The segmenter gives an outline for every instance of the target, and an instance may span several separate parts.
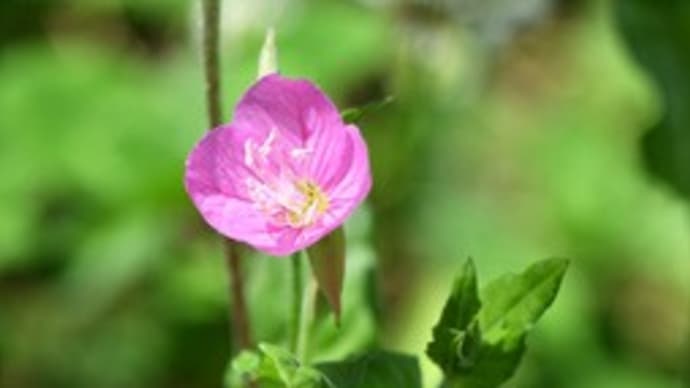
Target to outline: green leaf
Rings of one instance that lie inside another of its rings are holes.
[[[493,344],[507,340],[516,341],[528,332],[545,311],[552,303],[556,296],[569,263],[567,259],[549,259],[532,264],[527,270],[518,275],[511,274],[502,276],[488,284],[482,291],[483,306],[480,312],[479,319],[480,327],[484,340]]]
[[[342,388],[384,388],[395,387],[416,388],[421,387],[421,376],[418,361],[415,357],[402,354],[383,351],[374,351],[343,361],[317,364],[316,368],[322,372],[335,387]]]
[[[618,0],[616,8],[622,34],[636,59],[658,84],[665,107],[664,115],[658,123],[652,127],[643,139],[643,149],[646,162],[650,170],[690,200],[690,111],[687,107],[687,103],[690,99],[690,42],[690,3],[686,1],[672,0],[651,1],[647,0]]]
[[[385,98],[379,101],[374,101],[364,105],[360,107],[355,107],[346,109],[341,112],[341,116],[344,122],[349,123],[354,123],[358,122],[365,116],[373,112],[381,109],[387,105],[393,102],[394,98],[391,96],[386,96]]]
[[[345,270],[345,237],[343,228],[339,227],[314,245],[307,249],[313,273],[320,289],[322,291],[334,312],[337,324],[339,324],[341,312],[341,295],[343,287],[343,282]]]
[[[469,368],[460,373],[448,376],[442,387],[451,388],[493,388],[498,387],[512,377],[525,351],[525,338],[524,336],[516,341],[511,341],[492,345],[483,342],[477,352],[475,365],[471,368]]]
[[[433,330],[433,339],[428,345],[426,351],[428,355],[447,375],[451,375],[473,365],[477,347],[481,340],[477,324],[470,325],[481,307],[478,292],[475,265],[469,257],[464,264],[454,283],[452,292],[446,303],[439,321]]]
[[[557,293],[569,262],[562,259],[545,260],[534,264],[521,274],[503,276],[488,284],[478,296],[474,263],[468,258],[454,284],[453,291],[444,308],[440,321],[434,329],[432,341],[427,348],[427,354],[443,370],[445,379],[442,387],[475,388],[493,388],[499,386],[513,375],[526,349],[525,341],[528,333],[547,308],[551,305]]]
[[[259,347],[259,353],[251,351],[244,351],[232,360],[225,377],[225,387],[230,388],[243,388],[252,384],[258,384],[262,387],[315,388],[327,387],[331,386],[320,372],[316,369],[302,365],[288,351],[273,345],[262,343]]]

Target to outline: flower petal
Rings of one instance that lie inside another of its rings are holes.
[[[345,124],[341,123],[326,122],[320,117],[311,113],[308,117],[308,122],[311,127],[315,129],[312,135],[307,142],[306,148],[312,150],[308,161],[307,172],[310,177],[316,180],[323,189],[328,190],[343,177],[352,162],[353,152],[353,142]]]
[[[190,153],[186,164],[185,187],[190,197],[205,221],[213,228],[227,237],[257,246],[275,246],[275,238],[267,232],[266,218],[249,200],[242,183],[251,173],[247,170],[241,160],[243,153],[237,142],[237,138],[243,135],[232,126],[223,126],[209,132]]]
[[[232,126],[221,126],[207,133],[204,137],[193,149],[186,162],[185,184],[187,191],[196,204],[198,198],[211,195],[223,195],[242,199],[246,199],[245,191],[239,184],[249,172],[240,161],[244,151],[239,146],[236,139],[240,133]]]
[[[369,157],[366,144],[360,133],[358,128],[353,125],[346,125],[345,130],[348,146],[346,150],[349,157],[341,159],[340,163],[334,158],[322,162],[331,165],[340,165],[336,175],[330,179],[324,189],[328,192],[329,198],[341,201],[354,201],[353,207],[357,206],[369,193],[371,186],[371,171],[369,165]]]
[[[340,116],[337,109],[327,96],[312,83],[305,80],[294,80],[283,77],[277,74],[272,74],[264,77],[248,90],[236,107],[233,119],[234,124],[242,128],[250,128],[254,131],[264,131],[264,135],[274,128],[284,133],[285,138],[299,145],[304,143],[314,130],[308,126],[306,120],[309,112],[313,112],[324,120],[330,122],[340,122]]]
[[[328,220],[331,216],[338,223],[342,223],[366,197],[371,189],[372,183],[368,154],[366,145],[357,127],[348,124],[345,128],[350,146],[347,150],[348,158],[342,158],[340,167],[337,170],[337,177],[333,178],[325,188],[330,202],[330,207],[327,213],[328,217],[324,216],[324,220]],[[338,162],[334,159],[327,162],[334,164]]]

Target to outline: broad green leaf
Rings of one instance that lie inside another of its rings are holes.
[[[273,345],[263,343],[259,345],[259,352],[244,351],[232,360],[225,377],[225,387],[230,388],[243,388],[252,384],[258,384],[262,387],[313,388],[330,387],[324,376],[316,369],[302,365],[288,351]]]
[[[686,107],[690,97],[690,43],[690,3],[686,1],[670,0],[618,0],[616,10],[622,33],[636,59],[658,84],[665,108],[664,114],[660,121],[652,127],[643,139],[643,148],[645,159],[651,171],[690,200],[690,110]]]
[[[332,362],[317,364],[316,368],[320,370],[336,388],[388,388],[392,387],[421,388],[421,376],[418,361],[414,356],[382,351],[374,351],[340,362]]]
[[[514,341],[520,338],[528,332],[545,311],[552,303],[556,296],[569,263],[567,259],[549,259],[535,263],[522,273],[517,275],[511,274],[502,276],[488,284],[481,292],[481,298],[483,305],[479,315],[480,328],[485,341],[492,344],[499,343],[508,340]]]
[[[433,339],[428,345],[426,351],[429,357],[443,370],[445,374],[450,375],[473,365],[477,347],[482,339],[476,324],[471,325],[481,306],[478,294],[476,271],[472,258],[468,258],[455,280],[451,294],[446,303],[439,321],[433,330]]]
[[[343,281],[345,270],[345,237],[343,228],[339,227],[314,245],[307,249],[313,273],[320,289],[322,291],[334,312],[337,324],[339,324],[341,311],[341,296],[343,285]]]

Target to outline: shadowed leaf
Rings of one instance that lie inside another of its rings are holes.
[[[375,351],[343,361],[323,363],[316,366],[337,388],[388,388],[392,387],[421,388],[421,375],[417,359],[413,356],[383,351]]]
[[[336,323],[340,323],[341,307],[341,296],[343,285],[343,281],[345,270],[345,237],[343,228],[339,227],[314,245],[307,249],[313,273],[317,281],[319,287],[325,296],[334,312]]]
[[[659,87],[665,108],[664,114],[660,121],[650,129],[643,139],[643,151],[646,162],[651,171],[688,199],[690,199],[690,110],[687,105],[690,100],[690,41],[690,3],[686,1],[672,0],[618,0],[616,9],[618,18],[623,35],[637,61],[651,76]]]

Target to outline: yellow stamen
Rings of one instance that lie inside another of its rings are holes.
[[[291,225],[296,226],[308,226],[314,223],[318,217],[325,213],[329,206],[329,200],[318,185],[310,181],[304,180],[296,182],[295,186],[300,193],[305,197],[299,206],[299,210],[293,210],[288,213],[288,220]]]

